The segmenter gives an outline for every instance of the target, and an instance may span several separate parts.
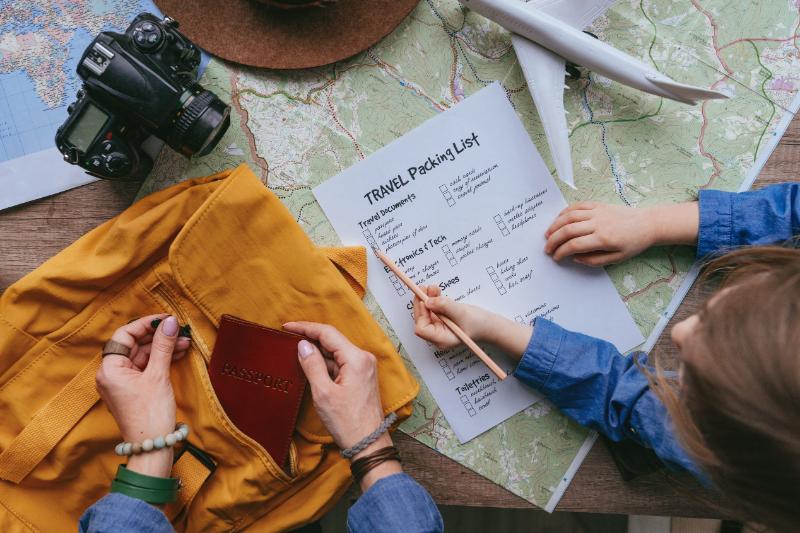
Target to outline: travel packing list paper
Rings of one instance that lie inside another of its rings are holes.
[[[558,264],[543,252],[545,231],[566,203],[500,85],[494,83],[314,189],[315,196],[343,242],[383,250],[417,284],[440,286],[444,294],[458,301],[482,306],[526,325],[544,316],[567,328],[607,339],[623,352],[640,344],[644,339],[604,270],[582,267],[569,261]],[[368,285],[462,444],[538,401],[539,395],[511,375],[515,364],[507,355],[487,347],[491,356],[510,376],[502,382],[466,347],[442,351],[415,336],[412,309],[413,294],[372,254],[368,254]]]

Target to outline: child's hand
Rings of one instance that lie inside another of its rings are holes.
[[[523,354],[531,338],[533,328],[529,325],[521,324],[476,306],[456,302],[449,298],[441,296],[441,290],[436,286],[421,287],[429,297],[426,303],[415,297],[414,304],[415,335],[434,344],[440,349],[449,349],[460,345],[462,341],[435,315],[450,317],[466,334],[476,342],[486,341],[500,348],[515,359],[519,359]]]
[[[436,286],[424,286],[420,288],[429,296],[427,304],[415,296],[414,303],[415,335],[434,344],[440,349],[449,349],[462,344],[458,338],[434,313],[443,315],[451,319],[462,328],[469,337],[476,341],[484,340],[484,334],[493,314],[483,309],[471,305],[458,303],[447,297],[441,296],[441,289]]]
[[[638,254],[657,242],[657,238],[654,218],[648,210],[593,202],[579,202],[568,207],[561,212],[545,234],[546,240],[545,252],[553,256],[557,262],[572,255],[574,261],[588,266],[600,266],[620,262]]]

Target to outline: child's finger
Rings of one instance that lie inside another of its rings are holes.
[[[452,319],[456,319],[457,312],[456,305],[457,305],[455,301],[447,297],[437,296],[439,297],[431,297],[424,305],[432,312],[444,315]]]
[[[559,261],[566,257],[581,253],[584,253],[602,250],[602,245],[599,238],[595,234],[591,234],[571,239],[562,245],[553,252],[553,256],[554,260]]]
[[[589,219],[593,216],[590,210],[572,210],[561,214],[560,214],[548,228],[545,233],[545,238],[549,238],[556,231],[566,225],[584,221]]]
[[[591,210],[596,208],[601,204],[593,201],[579,201],[568,207],[572,210]]]
[[[428,326],[432,323],[432,319],[430,311],[428,310],[420,299],[415,297],[413,306],[415,322],[415,326],[423,328]]]
[[[551,254],[566,242],[579,237],[592,234],[595,229],[594,223],[590,221],[584,221],[567,225],[554,232],[547,240],[545,247],[545,252]]]
[[[580,210],[590,210],[595,208],[600,204],[596,202],[588,201],[581,201],[569,205],[561,211],[558,215],[559,216],[571,211]]]
[[[434,285],[428,285],[423,288],[424,292],[430,297],[434,297],[438,296],[441,292],[438,286]]]
[[[429,318],[422,318],[415,321],[414,328],[414,333],[416,336],[428,341],[436,342],[436,327]]]
[[[557,214],[556,218],[574,209],[572,205],[568,205],[568,206],[564,208]]]
[[[577,254],[573,258],[573,260],[578,263],[588,266],[595,267],[603,266],[619,262],[625,259],[625,255],[621,252],[596,252],[592,253]]]
[[[412,308],[414,320],[416,321],[420,319],[423,312],[424,307],[420,299],[415,296],[412,302]]]

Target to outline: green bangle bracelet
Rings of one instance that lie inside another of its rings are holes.
[[[134,486],[116,479],[111,483],[111,493],[120,493],[133,498],[139,499],[152,504],[158,504],[169,503],[175,501],[177,497],[177,490],[165,490],[151,489]]]
[[[127,469],[126,465],[120,464],[117,471],[115,479],[136,487],[147,489],[160,490],[175,491],[180,488],[180,482],[178,478],[150,476],[133,471]]]

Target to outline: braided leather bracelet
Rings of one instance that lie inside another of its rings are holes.
[[[373,443],[396,422],[397,416],[393,411],[385,418],[377,429],[359,441],[354,445],[346,449],[339,451],[344,458],[350,459]]]
[[[379,465],[391,460],[395,460],[402,463],[401,457],[397,448],[393,446],[389,446],[378,450],[368,455],[353,461],[350,467],[352,476],[358,485],[365,475],[370,471]]]

